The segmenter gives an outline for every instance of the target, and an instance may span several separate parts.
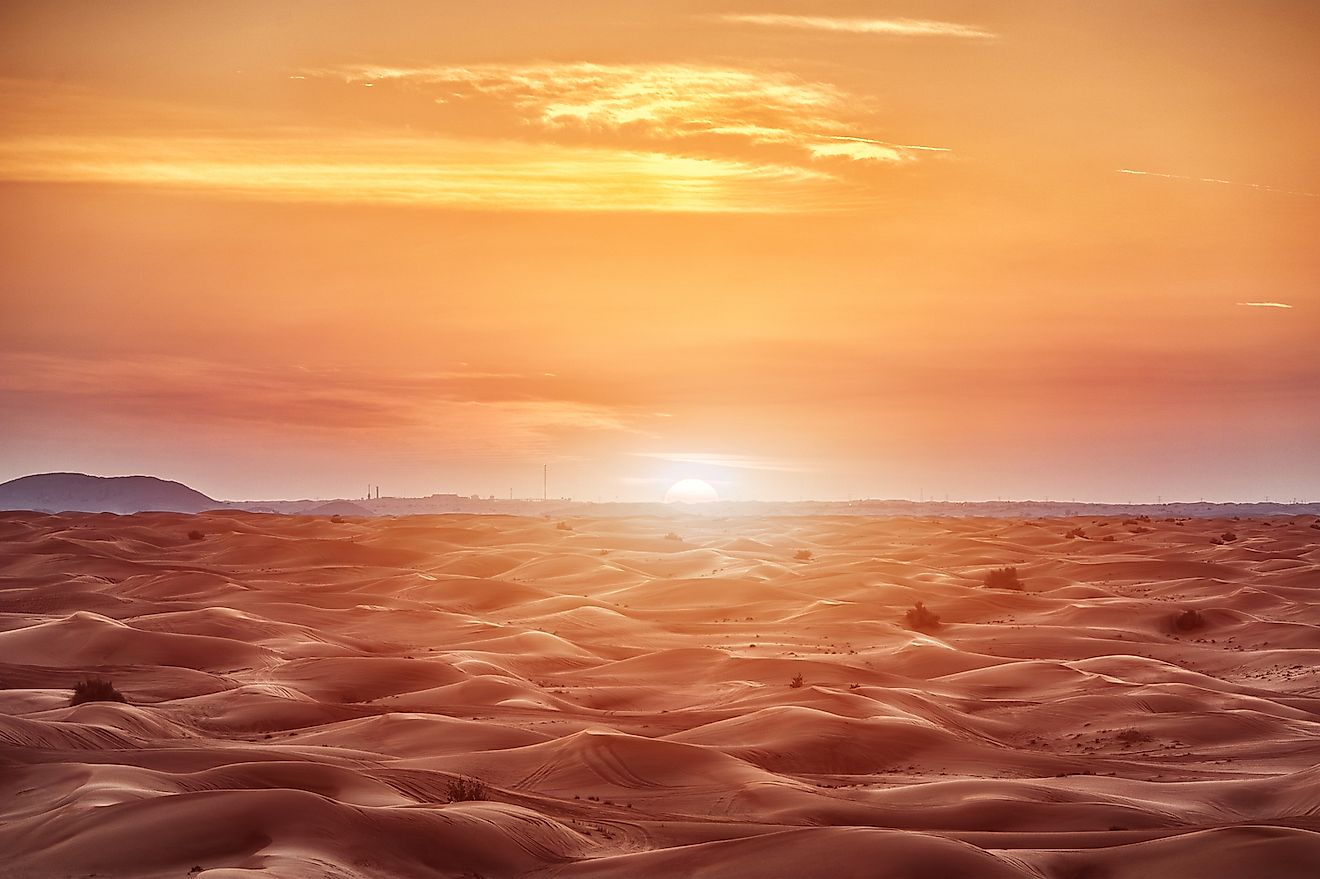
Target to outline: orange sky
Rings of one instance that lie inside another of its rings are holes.
[[[860,497],[1067,498],[1114,500],[1320,498],[1320,113],[1320,3],[1281,2],[988,2],[65,3],[7,2],[0,14],[0,200],[0,405],[0,479],[46,470],[158,473],[226,499],[358,495],[370,481],[387,493],[539,494],[542,462],[552,465],[552,493],[587,499],[658,499],[676,478],[701,477],[732,498]]]

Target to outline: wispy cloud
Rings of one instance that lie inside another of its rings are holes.
[[[974,26],[950,22],[904,18],[884,19],[872,19],[782,14],[728,14],[716,16],[720,20],[730,23],[777,28],[905,37],[949,37],[984,40],[997,38],[997,34]]]
[[[1265,301],[1254,301],[1252,302],[1240,302],[1234,303],[1239,306],[1250,307],[1277,308],[1280,309],[1293,309],[1292,305],[1284,303]]]
[[[582,399],[570,387],[544,376],[462,369],[412,373],[378,372],[297,365],[258,367],[178,356],[86,357],[14,352],[0,355],[0,406],[29,415],[74,413],[99,420],[147,418],[170,425],[210,425],[355,437],[365,440],[384,434],[470,447],[504,450],[535,446],[558,433],[635,433],[644,416],[631,409]]]
[[[681,463],[720,468],[786,472],[804,472],[807,468],[793,462],[761,457],[743,455],[696,452],[636,452],[633,456],[657,459],[675,463]]]
[[[897,162],[912,160],[921,152],[949,152],[948,148],[895,144],[867,138],[844,136],[834,136],[806,145],[807,149],[814,158],[832,157],[843,157],[857,161],[870,160]]]
[[[35,136],[0,140],[0,180],[126,184],[265,200],[416,205],[463,209],[557,211],[772,212],[826,209],[831,204],[825,193],[835,178],[823,171],[792,165],[675,155],[654,151],[417,136],[363,137],[330,131],[255,137],[196,136],[185,134],[142,136]]]
[[[1320,193],[1282,188],[1269,185],[1215,178],[1207,178],[1131,169],[1116,169],[1116,173],[1127,175],[1160,178],[1171,180],[1194,182],[1227,186],[1248,188],[1268,192],[1314,198],[1320,198]]]
[[[828,83],[808,81],[785,72],[680,64],[616,64],[564,63],[413,67],[366,65],[304,71],[306,75],[340,78],[351,84],[394,82],[435,91],[434,99],[445,103],[491,99],[506,106],[522,124],[533,124],[546,133],[572,129],[579,132],[628,134],[643,138],[657,149],[691,151],[698,149],[697,140],[726,139],[754,145],[795,148],[808,158],[840,157],[891,163],[909,161],[945,149],[892,143],[864,137],[865,101]]]
[[[222,113],[171,115],[154,106],[107,104],[82,91],[51,87],[38,94],[0,86],[0,94],[21,99],[0,147],[0,181],[112,184],[247,200],[400,205],[494,211],[787,213],[845,210],[867,203],[864,165],[889,166],[939,154],[941,149],[868,138],[866,103],[828,83],[806,81],[791,74],[683,64],[532,64],[453,67],[358,67],[293,72],[309,89],[330,79],[356,86],[373,83],[384,101],[413,98],[428,113],[442,99],[459,107],[450,118],[466,136],[374,124],[349,127],[246,126],[237,134]],[[480,134],[462,124],[480,118]]]

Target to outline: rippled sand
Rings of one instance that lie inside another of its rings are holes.
[[[801,518],[548,520],[490,515],[340,521],[252,514],[0,516],[0,876],[605,877],[1056,877],[1060,879],[1315,877],[1320,871],[1320,532],[1305,519],[1176,521]],[[68,705],[72,684],[91,673],[109,677],[129,701]],[[983,572],[1007,564],[1019,568],[1025,591],[985,589]],[[921,599],[944,623],[925,634],[908,629],[903,613]],[[450,802],[453,782],[466,777],[485,783],[485,800]],[[1174,621],[1185,609],[1199,610],[1201,628],[1181,630]]]

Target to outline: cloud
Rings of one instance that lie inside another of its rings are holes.
[[[412,373],[376,372],[295,365],[263,368],[186,357],[158,356],[92,358],[14,352],[0,355],[0,405],[28,416],[76,412],[81,417],[181,425],[239,426],[273,431],[372,438],[383,434],[412,437],[423,443],[433,440],[478,448],[483,444],[502,449],[535,445],[549,436],[565,432],[633,433],[644,416],[628,408],[590,401],[546,376],[459,370]]]
[[[921,152],[950,152],[945,148],[894,144],[860,137],[835,136],[827,139],[806,145],[813,158],[834,157],[844,157],[855,161],[872,160],[890,162],[898,162],[914,160]]]
[[[997,34],[972,26],[949,22],[903,18],[889,19],[865,19],[783,14],[727,14],[716,17],[723,22],[777,28],[905,37],[950,37],[983,40],[997,38]]]
[[[1253,302],[1237,302],[1235,305],[1249,307],[1260,307],[1286,309],[1292,309],[1293,305],[1277,302],[1259,301]]]
[[[0,141],[0,179],[15,181],[123,184],[262,200],[305,202],[392,204],[482,210],[694,212],[776,212],[829,209],[832,174],[794,165],[675,155],[656,151],[419,136],[362,137],[332,130],[245,137],[170,134],[131,136],[18,136]]]
[[[634,456],[663,460],[674,463],[692,464],[712,467],[781,472],[804,472],[809,469],[792,462],[774,459],[743,455],[695,452],[636,452]]]
[[[363,65],[306,71],[308,75],[339,78],[350,84],[392,82],[443,92],[436,100],[455,101],[489,100],[507,108],[521,123],[535,125],[544,132],[614,133],[642,138],[665,150],[699,151],[697,140],[723,139],[759,146],[790,147],[811,158],[835,156],[891,162],[909,161],[945,149],[891,143],[862,136],[868,102],[827,83],[809,81],[785,72],[683,64],[626,64],[548,63],[413,67]]]
[[[5,137],[0,139],[0,181],[118,185],[215,197],[278,202],[399,205],[462,210],[560,212],[794,213],[849,210],[869,202],[865,166],[890,166],[937,154],[939,148],[893,143],[865,136],[865,102],[827,83],[805,81],[788,73],[677,64],[536,64],[451,67],[358,67],[290,72],[328,89],[327,77],[356,86],[372,82],[385,102],[420,97],[426,112],[469,133],[465,136],[384,124],[295,127],[274,122],[240,126],[224,113],[102,98],[85,90],[49,85],[25,90],[0,79],[0,95],[16,105]],[[458,109],[434,110],[436,92]]]
[[[1249,188],[1261,191],[1314,198],[1320,198],[1320,193],[1287,189],[1261,184],[1216,178],[1208,178],[1147,171],[1131,169],[1116,169],[1116,173],[1133,176],[1153,177],[1171,180],[1195,182],[1220,185]]]

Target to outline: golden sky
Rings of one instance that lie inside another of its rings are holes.
[[[0,217],[0,406],[0,479],[46,470],[158,473],[226,499],[358,495],[370,481],[389,493],[539,494],[542,463],[552,465],[552,493],[587,499],[658,499],[676,478],[702,477],[733,498],[943,497],[1126,500],[1320,498],[1320,196],[1320,4],[1296,0],[760,2],[393,2],[74,3],[45,0],[0,8]]]

